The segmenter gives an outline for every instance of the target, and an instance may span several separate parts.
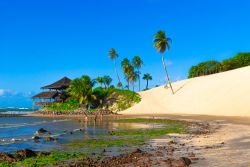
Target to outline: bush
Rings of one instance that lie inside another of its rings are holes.
[[[223,62],[218,62],[214,60],[206,61],[207,62],[202,62],[196,65],[191,67],[189,71],[188,78],[191,78],[200,76],[213,74],[226,71],[235,69],[243,67],[250,65],[250,52],[248,53],[239,53],[235,56],[231,58],[221,61]]]

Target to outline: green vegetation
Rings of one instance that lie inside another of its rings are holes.
[[[149,80],[152,80],[152,76],[148,73],[146,73],[145,75],[144,73],[143,80],[146,80],[146,86],[145,90],[148,90],[148,84]]]
[[[79,104],[80,107],[84,106],[88,109],[90,105],[91,105],[93,100],[96,98],[92,92],[93,88],[95,84],[95,81],[90,78],[89,76],[85,75],[80,78],[76,78],[76,79],[72,81],[70,86],[67,90],[68,94],[70,95],[72,99],[78,100]]]
[[[52,165],[63,164],[63,160],[64,161],[75,158],[86,158],[86,155],[82,153],[78,153],[76,152],[72,153],[66,152],[60,152],[56,151],[58,152],[52,152],[48,155],[43,155],[35,157],[29,158],[23,159],[25,160],[20,160],[16,162],[10,163],[4,162],[0,162],[0,166],[3,167],[10,167],[19,166],[32,167],[45,166]]]
[[[110,88],[107,99],[116,99],[114,103],[108,108],[112,111],[121,111],[131,107],[133,104],[138,103],[142,100],[141,99],[140,96],[136,93],[129,90],[111,89]]]
[[[43,108],[42,110],[49,111],[73,111],[78,109],[79,107],[78,101],[76,100],[70,100],[70,99],[66,101],[61,103],[54,103],[51,105]]]
[[[98,88],[93,88],[90,90],[86,92],[90,93],[87,95],[81,95],[84,99],[84,103],[81,104],[84,106],[88,103],[88,112],[93,112],[97,111],[102,108],[110,110],[114,112],[124,110],[130,107],[134,104],[140,102],[141,98],[138,94],[129,90],[123,90],[110,87],[110,88],[105,89],[101,87],[96,87]],[[70,96],[65,102],[59,103],[54,103],[51,105],[43,108],[42,110],[47,111],[54,111],[69,112],[73,112],[79,110],[79,99],[73,96]],[[90,98],[85,98],[86,97],[92,97]],[[82,85],[81,87],[86,87]]]
[[[164,68],[167,77],[168,83],[170,86],[172,93],[173,95],[174,93],[171,82],[170,78],[168,74],[165,61],[164,57],[164,53],[165,51],[170,49],[170,42],[172,42],[172,39],[168,37],[166,37],[166,35],[164,31],[158,31],[155,35],[154,42],[154,46],[159,53],[162,53],[162,61]]]
[[[217,73],[231,70],[243,67],[250,65],[250,53],[238,53],[237,55],[231,58],[224,60],[220,62],[213,60],[202,62],[196,65],[191,67],[189,71],[188,78],[190,78],[207,75],[213,74]]]

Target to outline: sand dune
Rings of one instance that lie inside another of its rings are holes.
[[[166,89],[162,86],[146,91],[140,93],[142,100],[141,102],[128,109],[119,113],[124,114],[135,114],[133,115],[151,114],[155,115],[160,114],[188,114],[211,115],[236,116],[250,116],[250,66],[246,67],[230,71],[207,76],[204,76],[180,81],[173,83],[173,87],[175,91],[175,95],[172,95],[170,89]]]

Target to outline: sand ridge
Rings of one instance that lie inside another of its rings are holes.
[[[184,80],[173,83],[173,86],[175,93],[174,95],[171,94],[171,90],[167,89],[162,86],[146,91],[138,93],[143,97],[141,102],[128,109],[124,111],[120,112],[120,114],[130,115],[157,114],[187,114],[210,115],[237,116],[250,116],[250,66],[242,68],[234,70],[211,75],[205,76],[189,79]]]

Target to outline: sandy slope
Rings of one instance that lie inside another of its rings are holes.
[[[174,95],[171,94],[170,89],[165,89],[163,86],[149,90],[150,91],[141,92],[142,101],[131,108],[119,113],[124,114],[133,114],[137,115],[146,114],[172,114],[176,113],[183,114],[215,115],[234,116],[250,116],[250,66],[242,68],[217,74],[180,81],[173,83],[173,87],[175,91]]]

